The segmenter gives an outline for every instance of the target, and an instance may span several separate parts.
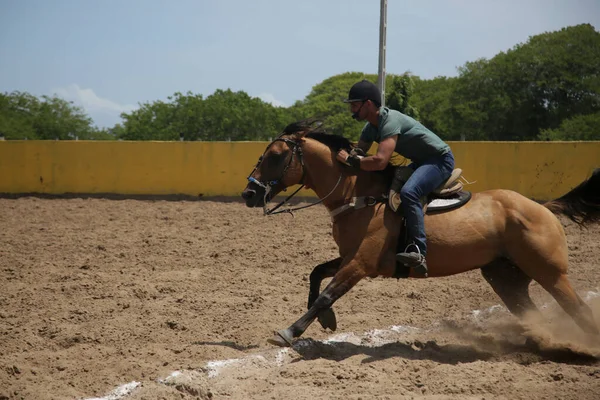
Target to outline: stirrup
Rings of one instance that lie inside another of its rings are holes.
[[[388,203],[391,209],[395,212],[397,212],[400,207],[401,202],[400,193],[395,191],[396,190],[391,189],[389,192],[388,199]]]
[[[404,252],[396,254],[396,261],[401,263],[410,268],[419,276],[424,277],[428,277],[428,270],[425,257],[420,251],[419,247],[413,242],[405,247]],[[416,252],[411,252],[407,251],[412,247],[416,247]]]

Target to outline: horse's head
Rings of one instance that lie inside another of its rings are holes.
[[[308,184],[318,194],[318,183],[322,189],[321,200],[330,195],[341,182],[340,168],[347,168],[336,162],[335,156],[340,149],[351,151],[354,147],[350,141],[342,136],[328,134],[323,130],[318,120],[310,119],[291,124],[286,127],[281,135],[269,144],[248,178],[249,182],[242,193],[248,207],[265,206],[267,202],[287,187],[297,184]],[[325,161],[315,169],[315,156]],[[305,165],[304,152],[306,152],[307,160],[313,160]],[[332,179],[338,183],[334,183],[327,181]],[[269,215],[273,210],[265,211]],[[355,174],[350,170],[349,175]],[[316,142],[321,144],[315,147]]]
[[[302,135],[297,133],[284,133],[277,138],[268,145],[265,151],[260,157],[255,167],[248,178],[249,182],[242,193],[242,195],[248,207],[264,206],[272,198],[283,190],[292,185],[302,183],[304,176],[303,156],[301,147]]]

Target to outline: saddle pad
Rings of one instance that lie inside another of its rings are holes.
[[[444,198],[436,198],[429,202],[427,206],[426,213],[429,214],[433,212],[443,211],[457,208],[465,204],[470,200],[472,195],[471,192],[465,191],[461,191],[450,197]]]

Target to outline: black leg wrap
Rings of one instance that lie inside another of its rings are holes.
[[[319,296],[315,302],[314,301],[313,307],[318,308],[316,309],[321,310],[329,308],[332,306],[334,301],[332,299],[329,295],[324,292],[319,295]]]
[[[310,275],[310,284],[308,302],[308,308],[310,309],[313,304],[316,300],[319,294],[322,280],[327,277],[331,277],[335,275],[340,266],[342,261],[341,257],[337,258],[329,261],[318,265],[315,267]]]

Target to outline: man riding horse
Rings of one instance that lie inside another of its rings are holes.
[[[434,133],[414,119],[398,111],[381,106],[381,94],[377,86],[366,79],[353,85],[345,102],[349,103],[353,118],[359,121],[367,121],[363,129],[357,146],[365,152],[369,149],[374,141],[378,143],[378,149],[375,155],[363,157],[340,150],[336,156],[339,161],[356,168],[368,171],[382,170],[386,168],[394,151],[412,161],[414,172],[401,188],[400,193],[402,211],[406,221],[409,244],[403,252],[397,254],[396,259],[407,266],[413,268],[416,273],[426,277],[428,271],[425,258],[427,251],[423,206],[421,200],[437,188],[449,178],[454,168],[454,158],[450,147]]]
[[[414,270],[398,264],[397,245],[401,236],[401,215],[383,203],[394,174],[403,168],[369,172],[361,168],[375,168],[378,157],[388,157],[398,144],[401,153],[413,158],[417,167],[436,165],[437,170],[452,167],[438,166],[449,152],[445,148],[435,151],[436,145],[420,143],[440,140],[432,134],[426,139],[415,140],[419,145],[411,147],[410,137],[426,135],[402,125],[392,130],[392,146],[385,153],[382,147],[395,112],[378,106],[378,91],[350,97],[353,112],[363,120],[374,114],[377,128],[367,125],[363,144],[366,148],[370,140],[369,129],[381,131],[380,150],[383,154],[360,159],[347,155],[356,152],[348,138],[324,133],[309,120],[288,125],[278,137],[270,142],[250,174],[242,195],[248,207],[263,207],[265,215],[293,211],[319,204],[324,205],[332,220],[332,237],[339,249],[339,256],[316,266],[311,273],[307,312],[287,328],[276,332],[269,342],[279,346],[291,346],[317,318],[323,328],[335,330],[338,326],[332,305],[366,277],[409,278],[423,277]],[[519,317],[541,314],[529,294],[529,285],[534,280],[542,286],[589,336],[598,341],[600,334],[592,310],[575,291],[568,277],[569,251],[564,230],[556,214],[564,214],[580,225],[600,222],[600,167],[589,178],[560,198],[541,204],[527,198],[512,190],[498,189],[475,193],[467,202],[451,211],[428,213],[424,219],[427,229],[427,264],[429,277],[442,277],[480,269],[484,279],[498,295],[510,312]],[[270,210],[266,205],[272,198],[291,186],[299,185],[313,189],[320,200],[310,205],[275,211],[289,200],[297,191]],[[338,159],[350,162],[361,169],[347,168]],[[325,278],[332,278],[322,292],[321,284]]]

